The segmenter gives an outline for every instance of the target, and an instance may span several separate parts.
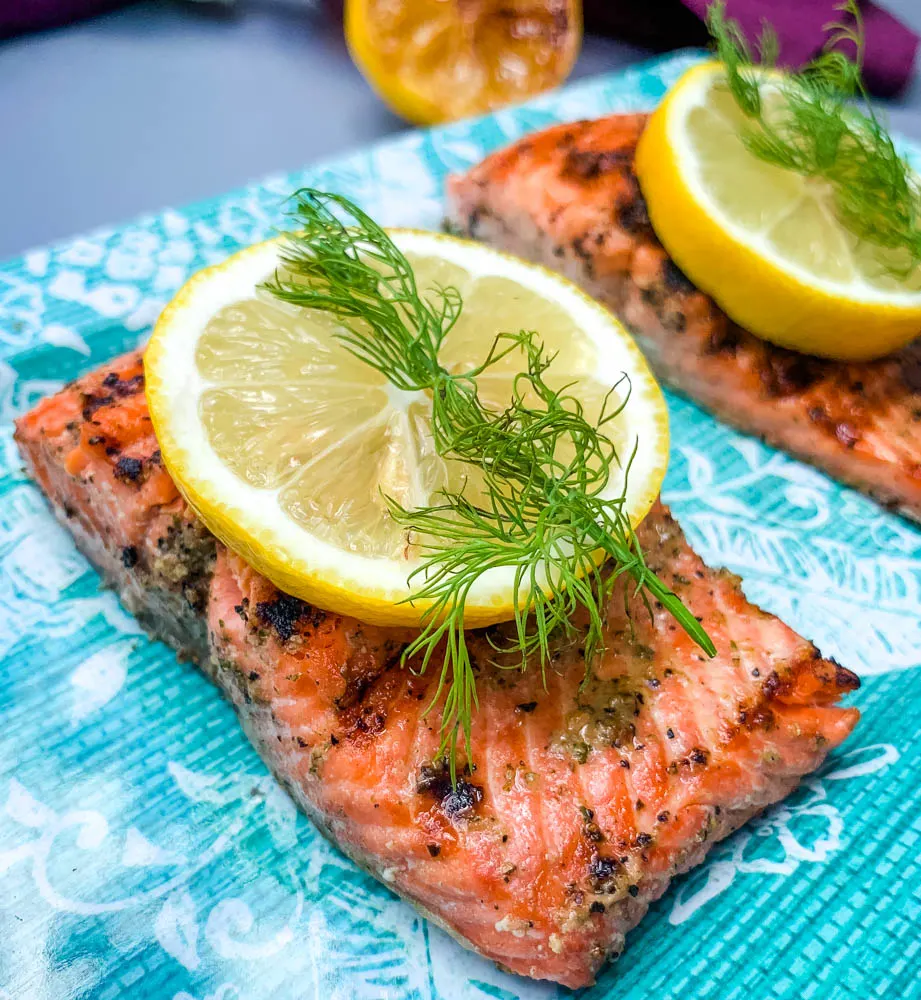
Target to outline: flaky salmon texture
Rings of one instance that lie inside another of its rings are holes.
[[[448,182],[448,221],[456,230],[563,272],[608,306],[630,327],[659,377],[733,425],[815,465],[840,480],[915,519],[921,519],[921,340],[888,358],[873,362],[847,363],[823,360],[769,345],[730,321],[709,297],[697,289],[668,256],[654,234],[634,171],[634,153],[647,116],[631,113],[552,127],[493,154],[467,173]]]
[[[472,642],[480,705],[474,719],[470,759],[455,787],[437,755],[439,708],[428,711],[433,681],[399,665],[408,635],[320,610],[279,591],[211,537],[182,501],[162,464],[145,406],[142,358],[130,354],[45,400],[18,422],[16,437],[27,465],[64,525],[150,632],[197,662],[231,700],[251,741],[293,798],[340,849],[464,943],[512,972],[576,987],[587,985],[677,873],[699,863],[713,843],[786,794],[851,732],[859,713],[836,702],[859,683],[853,673],[819,656],[813,645],[745,599],[734,576],[702,564],[663,505],[656,506],[639,529],[650,564],[700,618],[720,652],[708,661],[660,607],[649,612],[631,597],[632,628],[625,614],[623,592],[614,593],[607,613],[606,650],[586,681],[582,647],[576,641],[556,646],[544,689],[540,670],[512,671],[494,665],[496,636],[474,635]]]

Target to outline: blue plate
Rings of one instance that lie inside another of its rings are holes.
[[[197,672],[145,637],[54,522],[36,488],[22,477],[9,421],[71,378],[142,342],[162,306],[193,271],[273,232],[282,222],[282,199],[305,184],[345,193],[386,224],[438,227],[445,176],[526,132],[563,120],[651,107],[698,55],[682,54],[623,73],[573,85],[518,108],[427,132],[412,132],[339,160],[23,256],[0,267],[0,792],[0,1000],[117,1000],[443,1000],[552,997],[569,991],[508,976],[463,949],[339,855],[297,812],[242,736],[230,707]],[[855,701],[865,716],[850,740],[788,800],[714,849],[705,865],[678,881],[630,937],[627,952],[583,996],[627,1000],[918,996],[921,955],[921,757],[921,532],[814,471],[726,428],[688,402],[670,395],[674,447],[665,494],[702,556],[742,575],[748,597],[779,615],[864,679]]]

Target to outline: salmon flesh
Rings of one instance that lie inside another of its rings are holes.
[[[697,289],[666,253],[653,232],[634,171],[634,153],[647,116],[631,113],[552,127],[493,154],[463,176],[454,176],[448,183],[448,221],[453,229],[561,271],[614,311],[633,332],[659,377],[732,425],[757,436],[915,519],[921,519],[921,341],[887,358],[873,362],[845,363],[815,358],[773,346],[734,324],[707,295]]]
[[[732,574],[702,564],[663,505],[656,506],[638,530],[650,565],[699,617],[719,649],[716,659],[707,659],[660,606],[648,609],[632,593],[614,592],[606,614],[605,650],[587,678],[581,643],[571,640],[555,645],[544,689],[540,670],[512,671],[495,665],[502,628],[470,636],[480,702],[473,724],[470,758],[454,786],[438,750],[439,706],[429,711],[431,677],[399,666],[410,632],[373,626],[312,606],[280,591],[210,536],[181,498],[163,466],[147,412],[142,357],[133,353],[47,398],[19,421],[15,435],[28,467],[64,526],[150,633],[195,661],[231,700],[250,740],[297,803],[341,850],[469,947],[514,972],[575,987],[587,986],[675,875],[701,862],[712,844],[785,795],[852,731],[859,713],[837,701],[860,682],[777,619],[747,602]]]

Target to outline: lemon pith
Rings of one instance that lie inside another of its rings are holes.
[[[693,68],[675,85],[651,117],[637,148],[637,174],[655,232],[679,267],[738,324],[766,340],[805,353],[846,360],[861,360],[888,355],[921,333],[921,269],[901,281],[887,275],[874,256],[838,223],[829,202],[830,192],[796,174],[762,162],[747,151],[738,136],[743,120],[725,86],[721,64],[707,63]]]
[[[425,447],[425,426],[417,429],[415,449],[400,450],[405,442],[399,431],[363,438],[364,428],[374,427],[374,406],[386,431],[413,414],[424,425],[423,399],[396,395],[378,372],[358,361],[332,340],[329,321],[253,293],[277,265],[277,243],[271,241],[248,249],[192,278],[162,314],[145,355],[149,408],[166,466],[190,504],[213,533],[280,588],[324,608],[380,624],[418,624],[424,605],[403,603],[412,591],[407,579],[419,560],[410,543],[400,542],[375,502],[380,496],[372,470],[379,470],[385,490],[414,505],[427,505],[426,491],[459,487],[458,472]],[[435,234],[401,230],[390,233],[427,281],[450,279],[462,285],[467,316],[445,341],[442,364],[461,371],[485,357],[495,331],[517,319],[542,318],[548,342],[559,350],[556,376],[562,384],[578,378],[589,413],[625,370],[631,378],[631,398],[615,431],[642,444],[628,482],[628,509],[634,524],[642,520],[658,493],[668,456],[667,415],[661,393],[632,339],[611,315],[563,278],[479,245]],[[482,576],[466,602],[466,625],[479,627],[512,617],[512,571],[495,570]],[[332,395],[350,383],[357,388],[343,407],[332,406],[329,427],[318,427],[312,392]],[[499,405],[509,398],[512,368],[501,369],[479,382],[483,397]],[[309,355],[309,337],[321,344],[323,364],[313,372]],[[253,321],[255,303],[277,328],[268,332]],[[317,454],[307,455],[302,443],[316,433]],[[212,401],[230,393],[229,417]],[[272,407],[287,393],[292,396],[280,409]],[[280,328],[288,321],[295,336]]]

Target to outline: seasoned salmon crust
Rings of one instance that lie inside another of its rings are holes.
[[[449,179],[447,219],[453,229],[564,273],[613,310],[630,328],[659,377],[731,424],[823,469],[827,473],[916,519],[921,518],[921,341],[880,361],[843,363],[811,357],[773,346],[734,324],[707,295],[697,289],[667,255],[653,231],[634,171],[634,153],[647,116],[631,113],[552,127],[494,153],[464,175]]]
[[[45,400],[17,423],[16,440],[32,473],[61,521],[151,633],[195,660],[231,700],[251,741],[293,798],[339,848],[466,945],[514,972],[575,988],[587,985],[676,874],[700,863],[713,843],[789,792],[853,729],[859,713],[836,702],[859,681],[778,620],[747,602],[734,575],[703,565],[664,506],[657,505],[638,530],[650,564],[698,616],[719,650],[709,661],[660,607],[647,610],[632,593],[615,592],[606,611],[605,651],[587,679],[581,643],[558,642],[543,684],[540,670],[508,670],[495,662],[503,628],[470,636],[480,702],[473,724],[470,755],[455,786],[438,754],[438,706],[429,712],[431,677],[399,666],[410,632],[365,625],[284,594],[208,535],[176,491],[160,460],[145,406],[142,359],[136,354],[118,360]]]

